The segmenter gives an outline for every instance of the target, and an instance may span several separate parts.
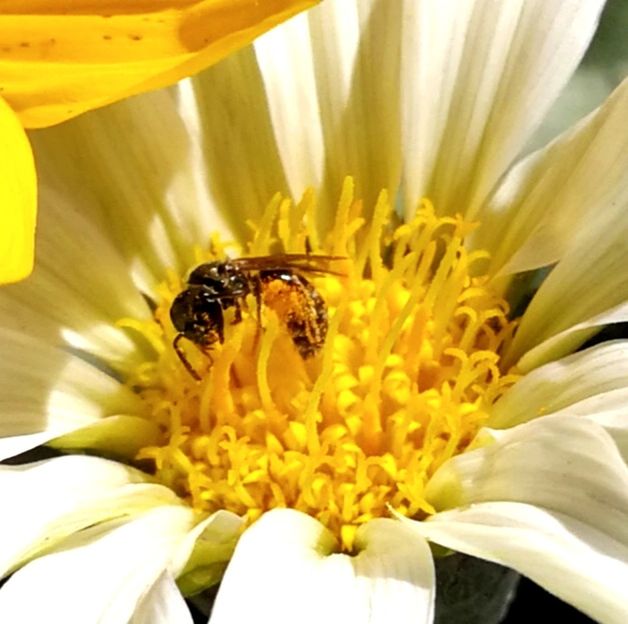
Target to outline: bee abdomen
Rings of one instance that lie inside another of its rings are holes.
[[[265,271],[260,273],[260,282],[262,298],[264,305],[273,310],[284,324],[290,335],[293,343],[302,358],[306,359],[313,356],[322,348],[327,334],[328,324],[326,305],[323,299],[311,283],[301,275],[286,271]]]

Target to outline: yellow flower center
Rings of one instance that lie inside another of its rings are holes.
[[[424,517],[435,511],[425,497],[425,487],[432,474],[446,460],[464,451],[487,418],[490,406],[516,378],[499,370],[500,354],[512,336],[516,324],[508,319],[508,303],[491,291],[488,277],[477,273],[487,254],[464,249],[464,237],[475,227],[458,217],[437,217],[429,202],[423,201],[411,223],[400,223],[383,191],[368,223],[361,215],[361,203],[354,200],[351,180],[347,180],[338,205],[334,230],[321,242],[317,236],[313,195],[309,192],[296,207],[278,197],[270,203],[246,251],[226,247],[215,236],[209,252],[199,253],[198,263],[239,257],[292,253],[341,256],[326,262],[330,272],[295,271],[323,298],[328,317],[326,341],[311,357],[302,357],[286,319],[288,313],[305,314],[303,297],[287,298],[278,308],[271,279],[260,296],[249,294],[241,299],[242,320],[238,322],[234,306],[224,306],[224,342],[214,340],[207,355],[187,338],[178,343],[194,374],[187,370],[171,345],[177,334],[169,318],[172,300],[186,288],[185,278],[173,275],[162,286],[154,319],[142,326],[157,344],[159,359],[143,364],[129,383],[140,392],[162,432],[162,444],[142,449],[137,458],[154,461],[156,476],[202,513],[226,509],[254,520],[273,507],[290,507],[314,516],[335,533],[346,551],[351,549],[357,526],[375,517],[390,515],[389,508],[411,517]]]

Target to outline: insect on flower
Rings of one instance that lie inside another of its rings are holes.
[[[200,380],[200,375],[194,370],[181,346],[180,341],[185,338],[193,343],[211,360],[210,349],[217,342],[224,343],[224,310],[234,308],[234,324],[241,322],[243,305],[247,295],[252,294],[257,302],[258,322],[261,326],[261,305],[265,306],[274,311],[289,333],[293,343],[302,358],[306,359],[316,354],[324,343],[328,326],[326,303],[312,284],[302,273],[341,275],[327,268],[330,262],[345,259],[340,256],[301,254],[278,254],[265,256],[249,257],[204,263],[196,267],[190,274],[187,281],[187,288],[177,295],[170,308],[170,316],[173,324],[178,333],[173,341],[173,347],[184,366],[195,379]]]

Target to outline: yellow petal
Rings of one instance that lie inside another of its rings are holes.
[[[34,237],[36,213],[36,177],[33,156],[28,139],[17,117],[5,101],[0,98],[0,283],[12,282],[24,278],[32,271],[34,252]]]
[[[77,0],[70,3],[57,0],[3,0],[0,6],[0,93],[18,114],[25,127],[42,127],[60,122],[88,110],[134,94],[164,86],[199,71],[248,43],[260,34],[303,9],[315,5],[318,0]]]

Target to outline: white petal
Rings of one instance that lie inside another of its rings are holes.
[[[60,621],[72,623],[97,622],[104,624],[119,624],[130,620],[135,610],[168,565],[172,551],[194,523],[194,514],[189,508],[178,506],[163,506],[152,510],[125,524],[114,522],[89,528],[75,535],[64,543],[63,550],[36,559],[14,573],[0,590],[0,621],[13,621],[16,614],[25,622],[48,621]],[[37,600],[32,599],[33,588],[37,588]]]
[[[195,117],[201,132],[201,142],[212,200],[228,222],[232,232],[243,242],[251,237],[246,220],[258,221],[266,206],[276,192],[287,194],[287,185],[277,150],[262,80],[253,51],[251,47],[230,56],[192,79],[196,103]]]
[[[348,166],[352,159],[351,151],[356,149],[355,135],[348,137],[344,134],[351,128],[343,125],[342,116],[356,114],[351,110],[352,82],[355,76],[361,33],[357,1],[332,0],[309,12],[308,17],[315,77],[326,145],[327,155],[338,170],[329,172],[336,177],[354,173]]]
[[[478,246],[491,251],[493,273],[507,274],[534,269],[554,263],[565,253],[574,237],[574,232],[587,227],[603,213],[605,222],[618,217],[628,202],[628,185],[625,174],[628,164],[628,136],[625,129],[628,112],[628,80],[624,82],[602,106],[574,127],[564,133],[548,146],[523,160],[506,177],[480,216],[486,226],[479,230]]]
[[[462,212],[472,219],[496,182],[525,144],[578,64],[592,36],[604,3],[600,0],[568,0],[560,3],[541,0],[516,0],[505,2],[479,0],[475,2],[407,3],[405,35],[403,43],[402,96],[406,189],[406,206],[410,211],[421,196],[430,196],[440,212]]]
[[[191,614],[170,572],[163,572],[148,593],[142,600],[131,620],[131,624],[193,624]]]
[[[605,622],[624,622],[628,611],[625,601],[625,580],[628,576],[628,468],[613,439],[602,427],[585,418],[562,416],[547,416],[505,431],[485,432],[494,438],[493,444],[459,456],[442,465],[428,485],[427,497],[439,510],[459,508],[435,515],[429,522],[413,523],[418,533],[442,545],[514,568],[595,618]]]
[[[589,397],[553,413],[553,417],[566,415],[583,417],[603,427],[613,440],[624,460],[628,465],[628,387],[623,387]]]
[[[226,564],[230,559],[243,527],[244,523],[243,519],[231,512],[224,510],[219,510],[195,526],[193,530],[186,536],[172,560],[171,569],[177,578],[179,585],[187,595],[193,594],[220,581]]]
[[[169,90],[162,90],[133,98],[81,116],[64,124],[34,133],[33,138],[39,173],[51,185],[75,198],[83,210],[116,240],[139,287],[148,292],[154,284],[163,280],[168,268],[185,271],[194,260],[193,245],[208,246],[210,231],[206,228],[210,222],[219,230],[223,223],[207,200],[202,171],[185,126],[180,118],[175,98]],[[76,157],[68,160],[67,153],[74,153]]]
[[[255,51],[265,89],[277,145],[292,197],[299,198],[308,187],[320,188],[322,184],[325,154],[314,72],[314,65],[309,37],[308,22],[305,14],[301,14],[255,40]]]
[[[325,146],[325,182],[330,195],[330,203],[339,193],[345,175],[355,175],[357,196],[363,199],[367,210],[372,209],[381,189],[387,188],[395,197],[400,175],[400,126],[399,107],[400,35],[402,24],[402,3],[377,0],[359,1],[331,0],[308,12],[314,70]]]
[[[21,452],[38,444],[84,427],[106,416],[120,413],[141,414],[143,408],[137,396],[119,382],[109,375],[65,350],[46,345],[40,341],[9,330],[0,330],[0,342],[6,355],[0,361],[0,458],[10,457],[16,450],[16,441],[10,436],[23,436],[17,444],[17,452]]]
[[[443,465],[429,482],[426,494],[431,503],[439,510],[480,502],[499,501],[512,501],[528,503],[564,514],[591,526],[628,547],[628,469],[612,437],[599,425],[585,418],[562,416],[548,416],[510,429],[489,432],[496,442],[483,448],[457,456]]]
[[[0,577],[32,557],[54,546],[71,534],[108,519],[132,516],[158,505],[175,504],[178,500],[172,491],[162,486],[147,483],[144,474],[118,463],[88,456],[67,456],[20,466],[0,466],[0,487],[3,493],[2,530],[0,537]]]
[[[297,621],[306,624],[360,622],[432,622],[434,590],[434,570],[429,549],[423,539],[417,539],[397,521],[384,519],[369,522],[359,530],[356,543],[360,553],[354,557],[334,553],[335,543],[330,533],[315,519],[293,510],[276,510],[267,513],[243,534],[221,585],[210,621],[214,624],[266,620],[280,624]]]
[[[154,421],[140,416],[116,415],[103,417],[87,426],[51,440],[47,445],[53,448],[61,449],[66,452],[71,451],[83,452],[87,450],[92,453],[96,453],[102,456],[111,456],[125,458],[130,460],[134,459],[139,450],[147,446],[153,446],[159,443],[161,433],[158,424]]]
[[[266,92],[278,148],[292,195],[299,198],[308,186],[318,189],[320,210],[318,216],[324,230],[331,222],[344,177],[350,175],[355,177],[357,197],[363,198],[367,212],[372,208],[381,189],[386,188],[395,196],[400,173],[400,148],[398,98],[398,84],[400,57],[401,4],[397,2],[330,0],[292,20],[256,40],[255,49]]]
[[[626,579],[628,575],[628,550],[625,544],[620,543],[591,526],[560,513],[521,503],[503,502],[476,503],[468,508],[436,514],[431,521],[421,523],[405,520],[413,524],[418,534],[446,547],[513,568],[560,598],[586,613],[595,620],[607,624],[624,624],[628,615],[626,603]]]
[[[465,38],[473,8],[473,0],[444,0],[439,3],[405,1],[403,7],[404,25],[402,35],[400,88],[401,92],[401,130],[404,160],[405,206],[406,214],[411,215],[419,198],[427,194],[431,179],[437,166],[438,153],[446,126],[453,97],[458,71],[462,58]],[[439,205],[438,210],[445,210],[446,206]]]
[[[627,203],[622,203],[619,211],[603,210],[587,221],[580,233],[574,237],[572,246],[542,284],[524,313],[514,341],[505,355],[504,365],[517,362],[520,369],[526,371],[574,350],[603,325],[628,320],[628,275],[625,269],[628,262],[628,216]]]
[[[5,459],[14,457],[29,450],[45,444],[51,439],[53,432],[43,431],[45,432],[12,436],[7,438],[2,438],[0,445],[0,461]]]
[[[590,337],[594,335],[604,326],[622,322],[628,320],[628,302],[614,307],[560,332],[525,353],[517,363],[519,370],[523,372],[530,370],[537,366],[575,350]]]
[[[130,278],[121,254],[115,248],[105,232],[83,214],[82,206],[69,202],[66,196],[53,191],[48,187],[41,186],[39,225],[37,239],[37,261],[34,273],[29,279],[17,284],[5,287],[0,292],[0,326],[15,329],[53,345],[67,345],[74,349],[87,352],[119,370],[128,370],[148,355],[146,345],[136,344],[129,335],[114,325],[122,317],[147,318],[150,314],[148,307]],[[3,352],[10,353],[4,345]]]
[[[491,409],[491,416],[487,426],[502,429],[569,407],[590,397],[601,395],[613,390],[628,388],[628,341],[614,341],[600,344],[552,363],[540,367],[527,374],[502,396]]]

